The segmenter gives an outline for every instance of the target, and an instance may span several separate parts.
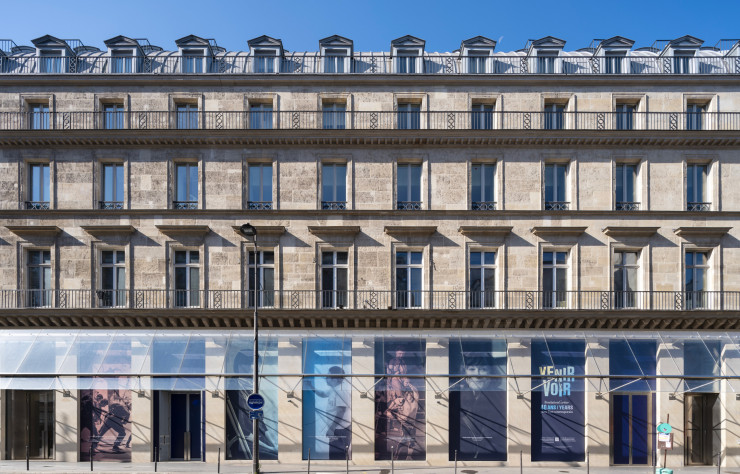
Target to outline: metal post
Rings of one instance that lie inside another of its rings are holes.
[[[220,463],[221,447],[219,447],[218,450],[217,467],[217,474],[220,474]]]
[[[29,471],[30,469],[30,449],[29,445],[26,445],[26,471]]]
[[[310,474],[311,455],[311,449],[309,446],[308,451],[308,459],[307,474]]]
[[[254,336],[253,347],[253,393],[259,393],[258,354],[258,272],[258,256],[257,233],[255,228],[254,230],[254,306],[253,329]],[[256,417],[253,421],[253,474],[259,474],[259,421]]]
[[[93,450],[93,446],[91,445],[89,450],[90,456],[90,471],[93,472],[94,470],[94,465]]]
[[[394,474],[394,448],[396,447],[392,446],[391,447],[391,474]]]
[[[157,472],[159,456],[158,448],[159,447],[155,446],[154,451],[154,472]]]
[[[349,472],[349,446],[345,446],[346,452],[346,474],[350,473]]]
[[[587,450],[586,454],[587,474],[590,474],[590,460],[589,451]]]
[[[717,474],[720,474],[721,472],[721,449],[717,454]]]
[[[520,474],[523,474],[523,451],[520,450]]]
[[[457,459],[458,449],[454,450],[454,473],[457,474],[458,471],[457,466]]]

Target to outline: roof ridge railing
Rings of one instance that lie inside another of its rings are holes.
[[[15,49],[18,45],[11,39],[0,39],[0,51],[7,53],[5,54],[10,54],[14,47]]]

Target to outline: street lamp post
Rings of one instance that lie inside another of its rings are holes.
[[[253,327],[253,393],[259,393],[258,354],[258,265],[257,236],[257,229],[247,222],[240,227],[240,233],[246,238],[253,238],[254,242],[254,304]],[[255,417],[253,420],[253,449],[252,453],[253,461],[253,474],[259,474],[259,420]]]

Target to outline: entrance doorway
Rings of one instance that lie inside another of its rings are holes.
[[[715,441],[719,442],[719,438],[715,439],[715,427],[719,427],[720,410],[717,393],[699,393],[685,395],[685,425],[686,465],[713,465],[715,456],[714,449]]]
[[[54,459],[55,418],[54,407],[54,392],[50,390],[41,391],[9,390],[7,394],[6,415],[6,424],[7,442],[6,451],[8,459],[26,459],[26,445],[29,450],[29,458],[34,459]]]
[[[154,397],[154,431],[155,437],[158,441],[159,457],[160,461],[173,460],[201,460],[202,455],[203,428],[202,423],[203,417],[202,394],[198,392],[177,392],[157,391]]]
[[[648,465],[651,461],[653,434],[653,426],[652,394],[627,394],[622,393],[611,395],[611,429],[612,465]]]

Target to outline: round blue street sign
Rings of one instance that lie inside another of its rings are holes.
[[[264,404],[264,398],[260,394],[254,393],[249,395],[247,399],[247,405],[250,410],[259,410],[263,408]]]

